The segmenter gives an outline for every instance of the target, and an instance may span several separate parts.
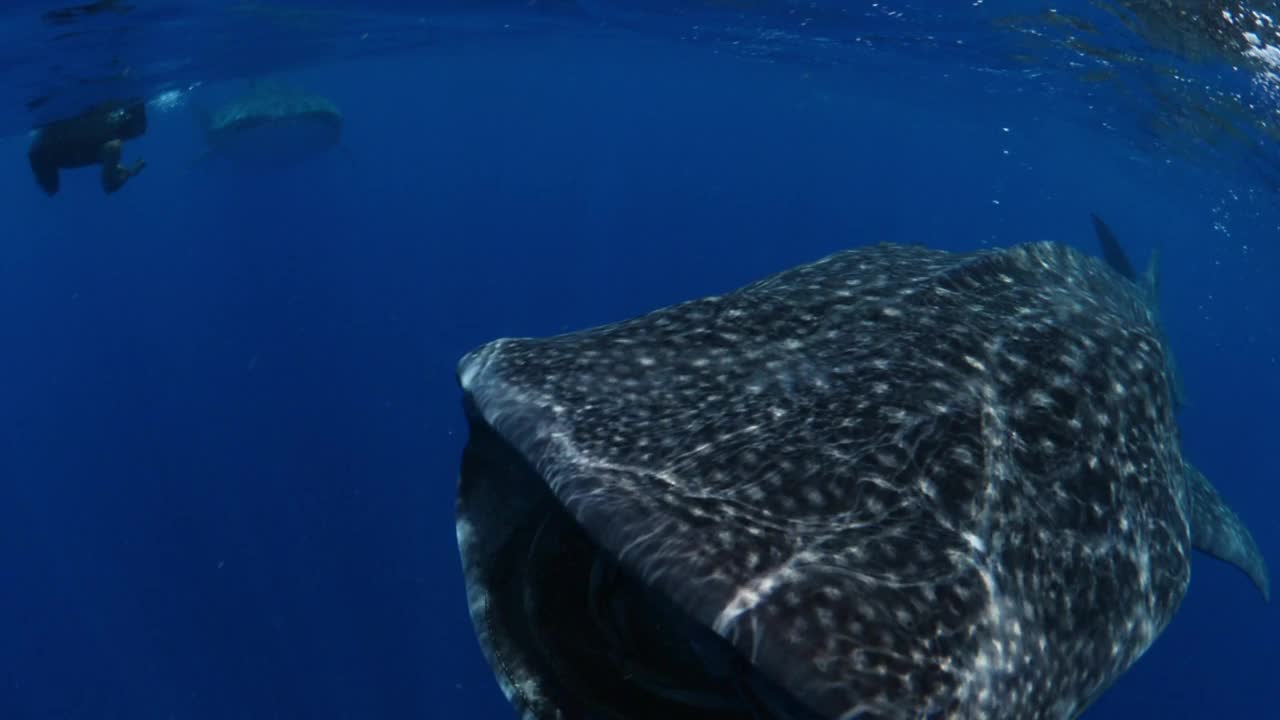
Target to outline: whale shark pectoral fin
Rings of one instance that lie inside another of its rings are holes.
[[[1190,509],[1191,540],[1194,548],[1237,567],[1247,575],[1262,593],[1265,600],[1269,602],[1269,579],[1266,564],[1251,534],[1233,510],[1229,508],[1207,478],[1190,464],[1186,464]]]

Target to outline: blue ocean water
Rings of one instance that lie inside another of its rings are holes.
[[[467,617],[453,518],[459,453],[467,434],[453,367],[462,353],[496,337],[545,335],[632,316],[674,302],[714,294],[838,250],[891,239],[958,251],[1053,239],[1095,252],[1090,212],[1103,216],[1140,261],[1158,247],[1163,257],[1162,312],[1190,397],[1181,419],[1186,449],[1253,531],[1273,567],[1280,556],[1275,409],[1280,403],[1280,248],[1277,40],[1274,3],[1202,2],[695,2],[620,0],[503,2],[229,3],[132,0],[58,13],[59,3],[15,2],[0,10],[0,158],[5,227],[0,263],[0,718],[511,718]],[[1181,612],[1143,659],[1088,711],[1086,718],[1271,718],[1280,672],[1280,617],[1236,570],[1199,555]],[[327,96],[343,110],[341,146],[292,167],[265,169],[199,161],[206,150],[197,112],[268,76]],[[25,157],[30,129],[108,98],[134,95],[148,99],[149,131],[123,148],[148,167],[116,194],[103,194],[95,170],[69,170],[52,199],[34,183]]]

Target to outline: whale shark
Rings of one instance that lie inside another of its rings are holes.
[[[1175,365],[1156,310],[1156,267],[1139,276],[1104,223],[1096,223],[1103,259],[1060,243],[1040,242],[964,254],[889,242],[841,251],[718,295],[697,298],[614,323],[549,337],[496,339],[465,354],[455,369],[469,431],[457,481],[456,530],[469,610],[478,643],[507,699],[522,719],[648,718],[921,720],[1017,720],[1077,718],[1143,655],[1172,620],[1189,587],[1193,550],[1233,564],[1269,599],[1268,569],[1247,527],[1181,449]]]
[[[341,138],[344,115],[330,99],[277,81],[254,81],[247,92],[211,110],[198,109],[207,148],[201,160],[221,158],[241,167],[259,168],[292,166],[322,154],[337,146]]]

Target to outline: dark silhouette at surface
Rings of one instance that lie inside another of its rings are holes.
[[[56,194],[60,185],[59,170],[102,164],[102,188],[108,193],[116,192],[131,178],[143,169],[146,161],[140,160],[127,167],[121,164],[122,142],[145,134],[147,124],[145,105],[141,100],[132,99],[125,101],[109,101],[99,104],[79,115],[51,123],[38,129],[28,152],[32,171],[38,184],[50,196]]]

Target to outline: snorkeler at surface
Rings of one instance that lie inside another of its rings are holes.
[[[145,165],[145,161],[139,160],[127,167],[121,164],[122,142],[145,134],[147,124],[145,106],[141,100],[115,101],[102,102],[79,115],[54,122],[38,128],[28,152],[31,167],[37,183],[50,197],[58,192],[60,183],[59,170],[102,164],[101,178],[104,191],[110,193],[120,189],[128,179],[139,173]]]

